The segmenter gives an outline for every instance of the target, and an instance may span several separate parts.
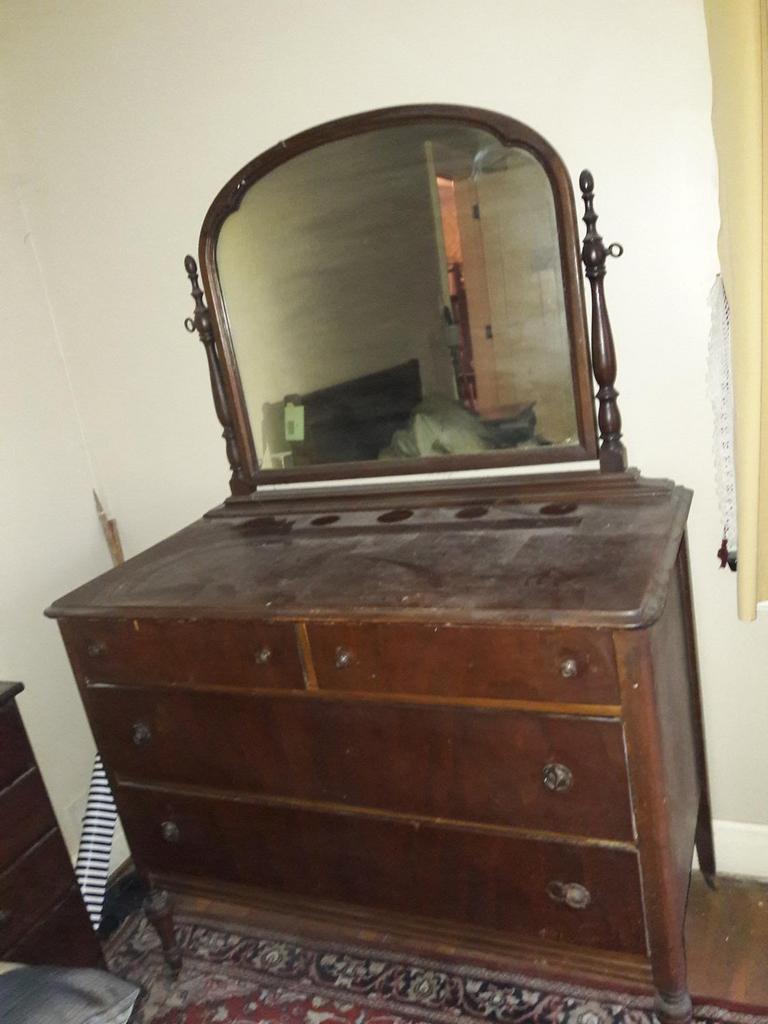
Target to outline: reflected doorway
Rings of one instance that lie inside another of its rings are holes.
[[[444,262],[450,306],[446,306],[444,312],[448,325],[455,328],[456,342],[451,350],[459,399],[465,407],[473,412],[477,411],[477,391],[468,303],[463,269],[464,263],[454,180],[437,174],[436,179],[445,263]]]

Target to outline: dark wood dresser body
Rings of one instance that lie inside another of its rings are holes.
[[[99,750],[109,771],[124,828],[139,870],[169,889],[236,894],[254,903],[277,898],[300,909],[333,907],[338,920],[385,920],[389,936],[412,927],[437,936],[458,928],[468,950],[494,940],[541,969],[553,968],[653,981],[666,1019],[686,1016],[683,916],[695,838],[704,870],[714,871],[684,533],[690,494],[665,483],[581,474],[567,484],[489,485],[457,493],[375,496],[271,502],[264,512],[236,504],[205,519],[54,604]]]
[[[102,954],[80,894],[66,847],[56,821],[14,698],[24,687],[20,684],[0,683],[0,960],[20,963],[80,967],[103,966]]]

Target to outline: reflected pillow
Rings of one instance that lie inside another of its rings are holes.
[[[457,401],[440,395],[429,395],[417,406],[412,415],[408,427],[394,432],[390,444],[378,454],[380,459],[419,457],[446,454],[474,454],[494,447],[483,423]]]

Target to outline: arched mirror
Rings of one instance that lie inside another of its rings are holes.
[[[573,193],[561,159],[539,135],[516,121],[483,111],[441,106],[398,108],[347,118],[303,133],[273,148],[246,166],[218,195],[205,219],[200,246],[203,277],[211,305],[212,368],[236,477],[234,489],[245,492],[263,482],[359,477],[596,458],[597,446]]]

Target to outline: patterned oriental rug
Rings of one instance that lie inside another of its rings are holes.
[[[651,998],[584,988],[449,963],[400,956],[358,946],[338,946],[265,932],[254,934],[224,930],[222,924],[184,916],[177,918],[178,937],[184,956],[184,967],[175,983],[166,972],[156,935],[139,912],[129,917],[107,945],[107,959],[114,973],[139,985],[143,992],[129,1024],[475,1024],[654,1024]],[[761,1014],[711,1005],[695,1006],[696,1024],[768,1024],[768,1008]]]

